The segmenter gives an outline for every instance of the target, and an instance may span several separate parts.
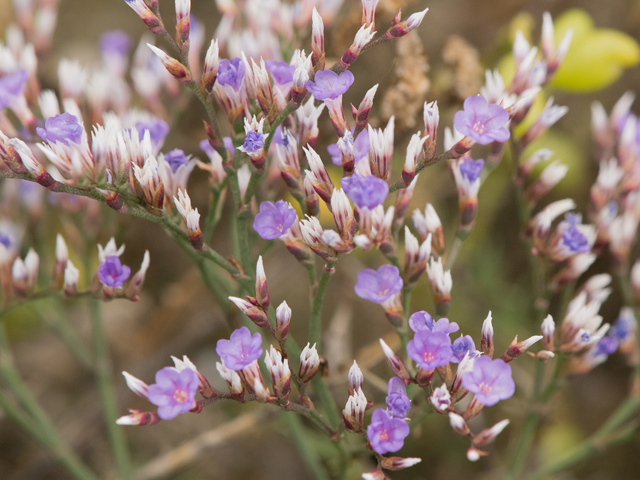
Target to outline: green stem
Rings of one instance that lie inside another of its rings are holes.
[[[52,451],[68,471],[78,480],[98,480],[97,476],[83,464],[60,435],[46,413],[21,379],[13,363],[4,326],[3,324],[0,328],[0,373],[26,409],[31,415],[39,433],[35,437]],[[15,417],[20,424],[26,426],[30,423],[24,415]],[[27,427],[30,433],[33,429],[33,425]],[[10,408],[6,413],[13,416]],[[3,401],[3,408],[6,406]]]
[[[448,160],[454,157],[452,150],[445,152],[439,156],[432,159],[426,162],[422,162],[416,165],[415,172],[416,175],[426,168],[430,166],[434,165],[442,161]],[[389,186],[389,193],[392,193],[400,189],[403,189],[409,187],[403,181],[399,181]]]
[[[92,329],[93,344],[95,363],[95,372],[97,376],[99,391],[104,410],[104,414],[107,430],[120,478],[125,480],[131,478],[131,468],[128,448],[123,431],[116,423],[118,417],[117,404],[109,359],[107,339],[104,329],[101,312],[101,304],[96,300],[90,300],[89,305]]]
[[[309,440],[309,436],[305,431],[299,417],[292,415],[285,414],[282,417],[292,435],[296,447],[298,448],[303,460],[310,472],[316,480],[330,480],[322,463],[318,453]]]
[[[224,188],[220,187],[212,187],[211,189],[212,197],[205,223],[205,226],[203,234],[205,242],[210,242],[215,228],[221,217],[222,209],[224,203],[222,195]]]
[[[286,106],[276,117],[270,126],[270,134],[265,141],[264,150],[266,152],[268,152],[272,141],[273,141],[275,131],[278,126],[282,124],[287,117],[292,113],[299,108],[300,104],[289,102]]]
[[[309,341],[312,345],[316,343],[318,351],[322,351],[321,350],[322,310],[328,284],[333,274],[334,267],[336,263],[335,261],[326,264],[325,269],[319,281],[318,286],[311,307],[309,322]]]

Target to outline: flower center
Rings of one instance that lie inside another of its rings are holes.
[[[482,382],[478,385],[478,390],[479,388],[480,392],[486,395],[490,394],[492,390],[492,386],[484,382]]]
[[[186,402],[188,396],[186,391],[184,390],[179,390],[181,389],[174,391],[174,395],[173,397],[175,401],[179,403],[183,403]]]
[[[423,358],[425,362],[430,362],[434,360],[435,358],[432,352],[428,351],[423,354]]]
[[[484,123],[478,120],[478,121],[475,122],[472,127],[473,131],[479,134],[481,134],[484,132],[485,128],[485,127]]]
[[[384,429],[380,431],[379,435],[380,441],[384,442],[389,440],[389,434],[387,430],[385,429]]]

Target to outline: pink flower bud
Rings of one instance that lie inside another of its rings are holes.
[[[411,377],[406,368],[400,359],[388,345],[383,341],[385,340],[380,339],[380,343],[384,352],[395,375],[401,379],[407,384]]]
[[[285,342],[288,336],[291,316],[291,310],[285,300],[276,308],[276,324],[275,335],[277,339],[281,342]]]
[[[121,372],[125,378],[127,385],[134,393],[143,398],[148,398],[148,385],[144,382],[125,371],[126,372]]]
[[[298,375],[300,383],[303,384],[308,383],[316,374],[318,370],[320,361],[315,343],[312,347],[309,342],[300,354],[300,365]]]
[[[355,360],[349,371],[348,375],[349,395],[352,395],[360,389],[361,389],[363,382],[363,375]]]

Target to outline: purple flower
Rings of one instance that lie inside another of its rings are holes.
[[[376,303],[382,303],[401,290],[403,286],[403,281],[399,274],[398,268],[391,265],[382,265],[377,271],[372,269],[366,269],[358,273],[357,278],[357,283],[355,286],[355,293],[360,297]]]
[[[230,340],[222,339],[217,341],[216,351],[226,367],[232,370],[241,370],[262,356],[262,339],[260,333],[255,333],[252,337],[248,327],[242,327],[231,333]]]
[[[246,135],[243,145],[244,148],[247,153],[253,153],[258,151],[264,147],[264,136],[262,133],[254,131],[249,131]]]
[[[254,230],[264,239],[269,240],[278,238],[284,234],[293,224],[297,218],[295,210],[286,202],[280,200],[274,203],[267,201],[262,202],[260,206],[260,212],[255,217],[253,225]]]
[[[503,142],[509,139],[510,133],[504,126],[509,120],[509,115],[502,106],[495,104],[488,105],[486,99],[480,95],[467,97],[464,103],[464,111],[458,111],[454,117],[454,126],[461,134],[471,137],[479,144],[486,145],[494,141]]]
[[[429,313],[425,311],[419,311],[411,315],[409,319],[409,325],[412,330],[417,333],[418,331],[425,330],[436,332],[442,332],[446,334],[456,333],[459,329],[457,322],[451,322],[446,318],[442,318],[435,322]]]
[[[18,96],[21,92],[24,84],[27,80],[30,74],[25,70],[21,69],[14,72],[6,74],[0,78],[0,110],[7,106],[10,102],[12,98]]]
[[[158,406],[158,416],[164,420],[170,420],[182,413],[186,413],[192,409],[195,400],[195,396],[198,386],[198,375],[192,370],[187,368],[179,372],[174,368],[170,367],[165,367],[158,371],[155,377],[156,383],[148,386],[148,400],[153,404]]]
[[[239,56],[230,61],[226,59],[221,60],[219,64],[217,81],[221,85],[230,85],[236,93],[241,87],[245,71],[245,65],[243,61]]]
[[[280,85],[288,84],[293,82],[293,75],[295,71],[295,66],[287,64],[285,61],[281,61],[267,60],[265,63],[267,70],[271,72],[276,83]]]
[[[459,167],[461,175],[468,180],[469,183],[473,183],[479,178],[484,166],[484,160],[482,159],[474,160],[470,158],[466,158],[463,162],[461,162]]]
[[[124,281],[128,279],[130,274],[130,267],[121,264],[119,257],[114,255],[106,258],[106,260],[99,266],[98,273],[99,280],[106,286],[113,287],[122,287]]]
[[[368,155],[370,148],[369,134],[367,130],[363,130],[357,137],[353,145],[353,150],[355,162],[357,162]],[[336,165],[341,165],[341,153],[336,143],[328,145],[327,150],[332,158],[332,162]],[[351,128],[351,132],[352,134],[356,128]]]
[[[313,95],[316,100],[335,99],[347,91],[354,81],[354,77],[352,73],[347,70],[339,74],[339,75],[329,69],[316,72],[314,81],[308,81],[305,88]]]
[[[515,393],[515,384],[512,378],[512,372],[510,366],[500,359],[493,360],[486,356],[480,356],[474,360],[473,369],[462,376],[462,385],[469,391],[475,394],[478,401],[486,406],[494,406],[498,401],[510,398]]]
[[[453,342],[452,349],[453,356],[451,359],[451,363],[457,363],[461,362],[464,358],[467,352],[475,353],[475,345],[473,339],[468,335],[466,336],[462,336],[458,338]]]
[[[397,376],[390,379],[388,386],[388,396],[386,397],[387,411],[390,417],[405,418],[411,406],[411,402],[406,392],[406,386]]]
[[[379,178],[369,175],[365,176],[355,172],[352,176],[341,178],[341,185],[347,195],[354,203],[359,208],[368,208],[371,210],[383,203],[387,196],[389,191],[387,182]]]
[[[144,132],[148,130],[150,135],[150,139],[154,150],[159,150],[161,147],[169,131],[169,125],[165,122],[155,117],[153,117],[146,121],[139,121],[134,125],[139,135],[139,139],[142,140],[144,136]]]
[[[633,333],[635,329],[633,323],[631,319],[625,316],[620,316],[613,324],[610,329],[607,335],[616,338],[620,342],[625,342]]]
[[[601,338],[596,345],[594,354],[595,356],[602,355],[612,355],[617,350],[618,346],[618,341],[616,337],[610,336],[608,335]]]
[[[404,439],[408,436],[410,429],[406,422],[398,418],[392,418],[384,409],[376,409],[372,416],[371,423],[367,429],[367,436],[374,451],[380,454],[384,454],[390,452],[395,452],[401,449],[404,443]]]
[[[448,364],[451,360],[453,355],[451,345],[451,340],[447,334],[443,332],[434,332],[427,330],[420,330],[414,334],[414,339],[408,342],[407,347],[407,353],[423,370],[432,370],[438,367]]]
[[[7,249],[9,249],[11,245],[11,238],[5,234],[4,234],[0,232],[0,244],[5,245],[3,246]]]
[[[123,31],[115,30],[113,31],[107,32],[100,37],[100,47],[102,54],[113,54],[125,57],[128,56],[131,45],[131,37]]]
[[[58,142],[68,145],[70,142],[78,144],[82,141],[83,128],[76,116],[68,113],[58,114],[47,119],[45,123],[45,129],[39,127],[36,129],[39,136],[45,141],[51,144]]]
[[[577,216],[569,213],[564,221],[569,225],[564,231],[562,237],[563,244],[567,246],[571,252],[580,253],[589,252],[591,249],[588,239],[586,237],[577,227],[579,220]]]
[[[182,150],[178,149],[175,149],[163,155],[165,160],[170,166],[173,173],[177,171],[180,166],[187,165],[189,160]]]

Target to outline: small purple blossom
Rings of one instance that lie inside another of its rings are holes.
[[[411,406],[411,402],[406,392],[406,386],[397,376],[390,379],[388,386],[388,396],[386,397],[387,411],[390,416],[403,419],[405,418]]]
[[[131,272],[129,267],[125,265],[122,265],[118,256],[113,255],[106,258],[106,260],[98,267],[98,276],[101,282],[106,286],[119,288],[123,286],[124,281],[128,279]]]
[[[243,145],[245,152],[249,153],[253,153],[258,151],[264,148],[264,136],[262,133],[254,131],[249,131],[246,135]]]
[[[403,286],[403,281],[399,274],[398,268],[391,265],[383,265],[376,270],[370,269],[366,269],[358,273],[357,278],[357,283],[355,286],[355,293],[362,298],[377,303],[382,303],[401,290]]]
[[[5,234],[0,232],[0,244],[4,245],[5,248],[9,249],[11,245],[11,238]]]
[[[103,55],[108,54],[115,54],[124,57],[128,56],[131,45],[131,38],[124,31],[118,30],[107,32],[100,37],[100,48]]]
[[[165,367],[158,371],[155,377],[156,383],[149,386],[148,391],[148,400],[153,404],[158,406],[158,416],[164,420],[170,420],[182,413],[186,413],[192,409],[195,400],[195,396],[198,386],[198,375],[192,370],[187,368],[179,372],[174,368],[170,367]]]
[[[602,355],[612,355],[617,350],[618,346],[618,341],[616,337],[610,336],[608,335],[601,338],[598,342],[595,347],[595,356]]]
[[[629,318],[624,316],[620,316],[613,324],[609,329],[608,336],[614,337],[620,342],[625,342],[633,333],[635,329],[633,322]]]
[[[314,97],[317,100],[335,99],[344,94],[354,82],[354,75],[348,70],[346,70],[338,75],[338,74],[330,70],[317,71],[313,81],[309,80],[306,84],[306,88]]]
[[[484,166],[484,160],[482,159],[474,160],[470,158],[466,158],[463,162],[461,162],[459,167],[461,175],[468,180],[469,183],[472,183],[479,179]]]
[[[154,150],[159,150],[161,147],[169,131],[169,125],[165,122],[153,116],[151,119],[137,122],[134,126],[138,133],[140,141],[144,136],[144,132],[148,130],[149,132],[151,143]]]
[[[221,60],[219,64],[217,81],[221,85],[230,85],[236,93],[241,87],[245,71],[245,65],[243,61],[239,56],[230,61],[226,59]]]
[[[577,216],[569,213],[564,221],[569,225],[564,231],[562,235],[562,241],[564,245],[568,247],[571,252],[578,253],[590,252],[591,247],[587,238],[577,227],[579,220]]]
[[[284,85],[293,82],[293,77],[296,67],[288,64],[284,61],[267,60],[265,63],[267,69],[272,75],[276,83],[280,85]]]
[[[24,84],[29,77],[29,73],[26,70],[22,69],[14,72],[6,74],[0,78],[0,110],[7,106],[11,101],[12,98],[18,96],[21,92]]]
[[[341,178],[341,185],[347,195],[354,203],[359,208],[367,208],[371,210],[383,203],[387,196],[389,191],[389,187],[386,181],[371,175],[365,176],[355,172],[352,176]]]
[[[164,155],[164,159],[170,166],[173,173],[176,173],[179,167],[183,166],[188,164],[189,160],[182,150],[178,149],[174,149]]]
[[[442,332],[446,334],[454,333],[458,331],[460,326],[455,322],[451,322],[446,318],[442,318],[435,322],[434,322],[432,317],[427,311],[418,311],[411,315],[409,319],[409,325],[412,330],[417,333],[418,331],[425,330],[436,332]]]
[[[467,352],[473,353],[476,351],[474,342],[470,335],[462,336],[456,339],[453,343],[452,348],[453,356],[451,359],[451,363],[457,363],[461,362],[464,358]]]
[[[367,429],[367,436],[374,451],[381,455],[390,452],[395,452],[401,449],[404,443],[404,440],[408,435],[410,431],[409,427],[405,421],[401,419],[391,417],[384,409],[378,409],[373,412],[370,424]]]
[[[420,330],[414,334],[414,339],[408,342],[407,347],[407,354],[424,370],[432,370],[438,367],[448,364],[452,358],[451,340],[447,334],[443,332],[435,332],[427,330]]]
[[[51,144],[58,142],[66,144],[73,143],[80,144],[83,133],[83,128],[77,117],[69,113],[58,114],[47,119],[45,123],[45,129],[39,127],[36,129],[39,136],[45,141]]]
[[[356,138],[353,144],[354,161],[357,162],[367,156],[370,150],[370,144],[368,130],[363,130]],[[336,165],[341,165],[342,159],[341,153],[336,143],[328,145],[327,151],[331,156],[332,162]],[[355,129],[356,128],[351,128],[352,135]]]
[[[260,212],[255,217],[253,225],[254,230],[265,240],[270,240],[281,237],[293,224],[297,218],[295,210],[286,202],[279,200],[275,204],[266,200],[260,204]]]
[[[262,354],[262,339],[260,333],[255,333],[252,337],[248,327],[242,327],[232,333],[229,340],[221,339],[217,341],[216,351],[227,368],[238,371],[243,369],[254,361],[260,358]]]
[[[494,406],[498,401],[510,398],[515,393],[515,384],[512,378],[512,374],[511,367],[501,359],[497,359],[493,360],[486,356],[479,356],[474,362],[473,369],[462,376],[462,385],[469,391],[474,394],[479,402],[486,406]]]
[[[465,111],[458,111],[454,117],[454,127],[461,133],[472,138],[479,144],[486,145],[494,141],[503,142],[507,141],[510,135],[505,125],[509,120],[509,114],[502,106],[495,104],[489,105],[484,97],[480,95],[467,97],[463,105]]]

